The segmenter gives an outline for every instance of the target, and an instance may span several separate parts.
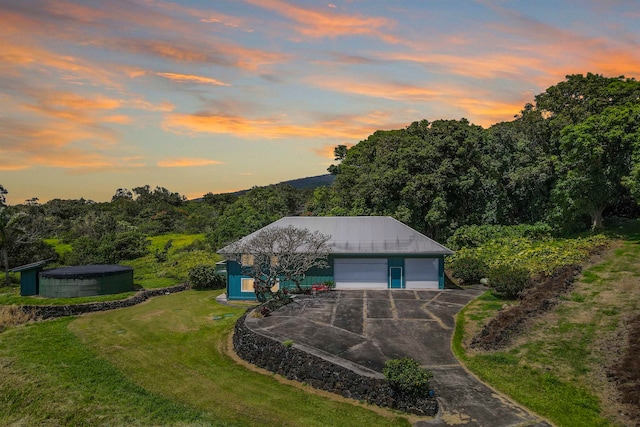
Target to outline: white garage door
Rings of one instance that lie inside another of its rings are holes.
[[[438,266],[438,258],[405,258],[405,271],[406,289],[436,289],[439,287]]]
[[[387,263],[387,259],[373,259],[368,258],[364,259],[334,259],[334,277],[336,285],[336,289],[386,289],[388,281]]]

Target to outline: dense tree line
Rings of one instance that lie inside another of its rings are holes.
[[[42,204],[35,197],[20,205],[10,206],[5,205],[5,194],[9,191],[0,185],[0,252],[3,270],[47,258],[57,258],[56,253],[43,240],[47,238],[57,238],[72,245],[73,250],[57,261],[63,264],[116,263],[145,255],[148,250],[148,242],[144,237],[168,233],[205,233],[210,249],[217,249],[284,216],[302,214],[312,190],[298,190],[288,185],[276,185],[254,188],[241,194],[207,194],[197,201],[187,201],[185,197],[161,187],[152,188],[146,185],[129,190],[125,188],[117,189],[110,202],[97,203],[86,199],[66,200],[54,199]]]
[[[558,230],[570,230],[586,226],[601,227],[604,214],[638,214],[637,202],[640,198],[640,82],[622,77],[609,78],[594,74],[573,75],[535,97],[535,103],[526,105],[515,120],[496,124],[487,129],[471,124],[466,119],[416,122],[401,130],[379,131],[346,151],[344,146],[336,148],[336,159],[342,162],[329,168],[337,176],[332,195],[323,190],[316,199],[331,202],[318,208],[318,214],[390,215],[435,238],[445,238],[463,224],[509,224],[546,222]]]
[[[376,132],[353,147],[337,146],[335,152],[336,163],[328,169],[337,178],[332,186],[301,190],[283,184],[255,188],[239,194],[207,194],[197,201],[187,201],[185,197],[161,187],[143,186],[117,189],[110,202],[98,203],[86,199],[68,200],[54,199],[42,204],[35,197],[17,206],[6,206],[4,196],[8,190],[0,185],[0,252],[4,267],[56,256],[41,239],[55,237],[73,245],[74,251],[63,263],[116,262],[146,252],[144,236],[173,232],[188,233],[205,233],[211,249],[217,249],[284,216],[293,215],[390,215],[438,240],[444,240],[462,225],[497,224],[505,225],[544,223],[559,231],[601,226],[606,215],[638,216],[640,195],[640,83],[633,79],[588,74],[570,76],[535,97],[512,121],[497,123],[486,130],[463,119],[414,122],[404,129]]]

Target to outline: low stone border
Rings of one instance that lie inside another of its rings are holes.
[[[424,416],[435,416],[438,411],[438,404],[435,398],[422,399],[418,401],[410,401],[395,393],[386,380],[359,374],[349,369],[301,350],[295,345],[287,346],[280,342],[256,333],[246,326],[246,314],[236,322],[233,340],[234,349],[237,355],[244,360],[257,366],[280,375],[288,379],[306,383],[316,388],[338,394],[344,397],[368,402],[382,407],[386,407]]]
[[[73,316],[93,312],[104,311],[133,306],[138,304],[154,296],[165,295],[182,291],[191,288],[187,283],[164,288],[152,289],[144,289],[129,298],[121,300],[55,306],[49,305],[25,305],[20,307],[23,312],[40,319],[50,319],[68,316]]]

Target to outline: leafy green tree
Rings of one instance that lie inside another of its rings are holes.
[[[565,126],[579,123],[591,116],[599,114],[609,107],[623,105],[640,101],[640,83],[633,78],[617,77],[606,77],[597,74],[587,73],[586,77],[581,74],[567,75],[566,80],[550,87],[535,97],[536,108],[549,118],[555,131],[558,135]]]
[[[640,161],[640,103],[625,106],[609,107],[599,114],[595,114],[575,125],[568,125],[563,129],[560,148],[558,181],[553,191],[557,206],[562,212],[575,215],[586,214],[590,215],[592,228],[602,228],[603,211],[618,199],[625,190],[623,184],[628,185],[634,195],[639,196]]]
[[[390,131],[378,131],[348,150],[335,181],[339,207],[351,215],[390,215],[435,238],[447,235],[460,224],[480,222],[486,198],[483,192],[481,147],[485,137],[483,129],[464,120],[439,120],[432,123],[427,121],[415,122],[405,129]]]
[[[66,256],[66,264],[82,265],[89,264],[116,264],[122,261],[135,259],[144,256],[148,253],[149,242],[144,235],[136,231],[131,231],[127,232],[109,233],[96,239],[85,236],[80,237],[73,242],[73,251]]]
[[[504,224],[533,223],[545,220],[551,203],[551,193],[555,180],[555,163],[549,154],[549,138],[550,132],[548,122],[532,104],[528,104],[513,121],[495,124],[488,129],[486,142],[481,146],[483,170],[483,186],[487,201],[483,215],[482,223],[495,224]]]
[[[285,216],[292,216],[301,214],[304,209],[306,192],[302,190],[297,190],[288,185],[274,185],[265,187],[255,187],[238,198],[231,204],[226,206],[224,210],[216,219],[212,229],[207,235],[207,239],[214,248],[219,248],[241,237],[249,234]]]
[[[82,199],[61,200],[63,199],[53,199],[42,205],[45,220],[47,224],[47,229],[51,236],[58,236],[67,240],[74,237],[66,235],[71,231],[73,222],[79,217],[96,208],[96,204],[93,201]]]
[[[134,199],[140,210],[137,215],[135,223],[139,228],[143,232],[154,235],[165,233],[171,231],[184,231],[188,213],[183,209],[186,202],[186,198],[178,193],[172,192],[163,187],[156,187],[153,191],[149,185],[133,188]]]
[[[348,150],[347,146],[345,145],[339,145],[335,147],[334,152],[334,160],[337,161],[342,161],[346,157]],[[331,165],[327,170],[330,174],[335,175],[336,175],[340,172],[340,168],[339,165]]]
[[[36,208],[36,206],[19,207],[9,206],[6,203],[6,195],[9,192],[0,184],[0,257],[5,275],[5,283],[10,284],[9,270],[10,266],[15,266],[22,265],[49,258],[55,258],[56,254],[50,246],[44,243],[33,226],[33,219],[28,212],[28,208]]]
[[[3,265],[5,273],[5,281],[8,286],[10,282],[9,271],[8,248],[8,242],[11,224],[10,223],[10,219],[7,212],[6,198],[7,190],[0,183],[0,254],[2,257]]]

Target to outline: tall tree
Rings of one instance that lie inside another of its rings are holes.
[[[353,215],[390,215],[435,238],[441,238],[459,225],[479,222],[486,200],[482,191],[482,179],[481,148],[485,136],[482,128],[471,124],[465,119],[415,122],[405,129],[390,131],[378,131],[365,140],[349,149],[337,175],[335,185],[341,207]]]
[[[640,103],[625,106],[609,107],[599,114],[595,114],[578,124],[566,126],[562,132],[559,161],[559,177],[553,193],[559,209],[572,214],[589,214],[592,228],[601,228],[603,211],[618,199],[625,190],[623,185],[630,186],[633,195],[639,196],[640,154]]]
[[[8,237],[9,217],[7,211],[6,198],[7,190],[0,183],[0,253],[2,257],[4,271],[5,273],[5,281],[8,286],[10,282],[8,258]]]
[[[532,104],[527,104],[514,121],[495,124],[488,129],[486,142],[481,146],[483,170],[483,187],[487,202],[483,216],[483,223],[514,224],[523,222],[532,223],[546,220],[546,213],[550,207],[551,190],[554,184],[554,163],[549,155],[549,129],[548,122]]]

